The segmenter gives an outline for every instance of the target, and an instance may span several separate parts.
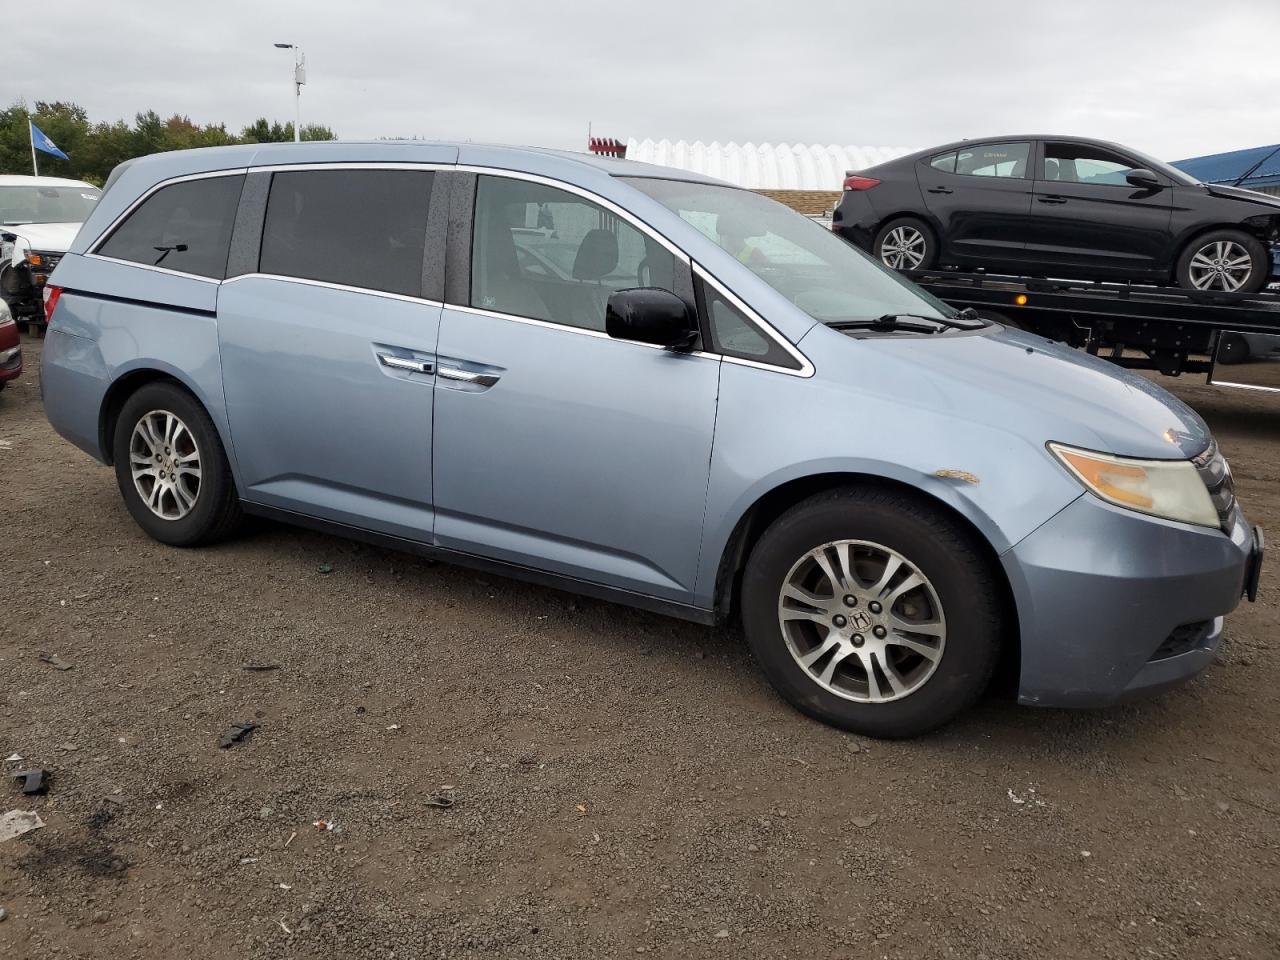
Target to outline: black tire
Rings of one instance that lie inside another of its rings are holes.
[[[996,665],[1003,631],[1000,594],[991,564],[971,532],[922,499],[887,488],[847,488],[811,497],[787,511],[766,530],[749,556],[742,585],[742,617],[747,640],[768,679],[784,698],[804,713],[833,726],[875,737],[900,738],[917,736],[941,726],[975,702],[988,685]],[[840,540],[866,541],[896,551],[930,581],[945,614],[945,643],[935,669],[915,690],[898,699],[874,703],[851,699],[825,688],[793,657],[779,619],[779,595],[793,566],[812,549]]]
[[[914,217],[898,217],[884,224],[876,234],[873,244],[874,255],[883,263],[895,269],[908,269],[923,270],[930,269],[936,264],[938,257],[938,242],[932,229],[923,221]],[[914,230],[924,241],[923,257],[914,267],[907,264],[900,266],[886,260],[885,245],[891,234],[900,228]]]
[[[1175,279],[1178,286],[1188,289],[1204,289],[1223,293],[1225,288],[1217,284],[1210,287],[1197,288],[1192,278],[1192,261],[1198,252],[1219,243],[1234,243],[1243,248],[1250,256],[1250,270],[1247,277],[1236,290],[1228,292],[1251,293],[1259,291],[1269,282],[1272,267],[1271,258],[1265,245],[1255,237],[1240,230],[1224,229],[1209,232],[1194,239],[1184,248],[1177,261],[1175,272]]]
[[[188,547],[215,542],[232,534],[242,519],[238,497],[225,453],[214,424],[201,404],[183,388],[168,382],[152,382],[141,387],[125,401],[117,420],[112,447],[117,482],[127,508],[140,527],[152,538],[171,546]],[[135,428],[144,417],[156,411],[174,415],[187,427],[199,456],[200,478],[189,512],[177,519],[164,519],[148,506],[134,481],[131,467],[130,446]]]
[[[1227,365],[1241,364],[1251,357],[1251,349],[1248,341],[1243,335],[1233,332],[1225,332],[1221,334],[1215,357],[1215,362]]]

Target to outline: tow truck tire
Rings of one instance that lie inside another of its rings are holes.
[[[1177,285],[1185,289],[1215,292],[1255,293],[1268,283],[1271,271],[1271,259],[1265,245],[1255,237],[1236,229],[1213,230],[1195,238],[1184,248],[1177,261],[1175,275]],[[1220,259],[1227,263],[1238,262],[1246,252],[1250,259],[1248,272],[1237,269],[1228,272],[1225,279],[1211,275],[1213,267]]]
[[[925,270],[934,267],[938,256],[938,242],[931,228],[921,220],[913,217],[900,217],[892,220],[883,225],[877,233],[873,245],[874,255],[885,265],[895,269]]]

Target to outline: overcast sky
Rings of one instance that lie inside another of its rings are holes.
[[[259,116],[292,119],[291,52],[273,49],[273,41],[297,42],[307,54],[308,82],[302,93],[302,122],[325,122],[343,138],[414,136],[584,148],[589,121],[598,136],[923,147],[959,138],[1027,131],[1088,135],[1117,140],[1169,160],[1280,141],[1280,0],[962,0],[788,0],[782,1],[649,0],[633,5],[596,0],[425,0],[219,0],[213,3],[61,0],[7,14],[0,97],[79,102],[94,121],[130,118],[144,108],[238,129]]]

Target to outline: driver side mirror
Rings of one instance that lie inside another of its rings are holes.
[[[1144,168],[1140,168],[1129,171],[1126,175],[1127,184],[1144,189],[1156,190],[1161,189],[1163,184],[1152,171]]]
[[[644,287],[616,291],[609,296],[606,309],[606,333],[612,338],[641,342],[679,350],[691,349],[697,338],[697,329],[690,311],[685,301],[670,291],[658,288]]]

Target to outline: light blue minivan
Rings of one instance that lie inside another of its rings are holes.
[[[666,168],[534,149],[382,141],[229,147],[158,155],[122,164],[50,282],[41,391],[58,433],[114,469],[127,508],[146,533],[167,544],[192,547],[230,534],[244,512],[278,518],[710,624],[737,616],[768,679],[796,707],[831,724],[877,736],[912,736],[945,722],[979,696],[1002,665],[1026,704],[1096,706],[1184,681],[1213,660],[1227,612],[1256,591],[1263,541],[1236,504],[1229,470],[1200,417],[1160,388],[1092,358],[944,306],[799,214],[752,192]]]

